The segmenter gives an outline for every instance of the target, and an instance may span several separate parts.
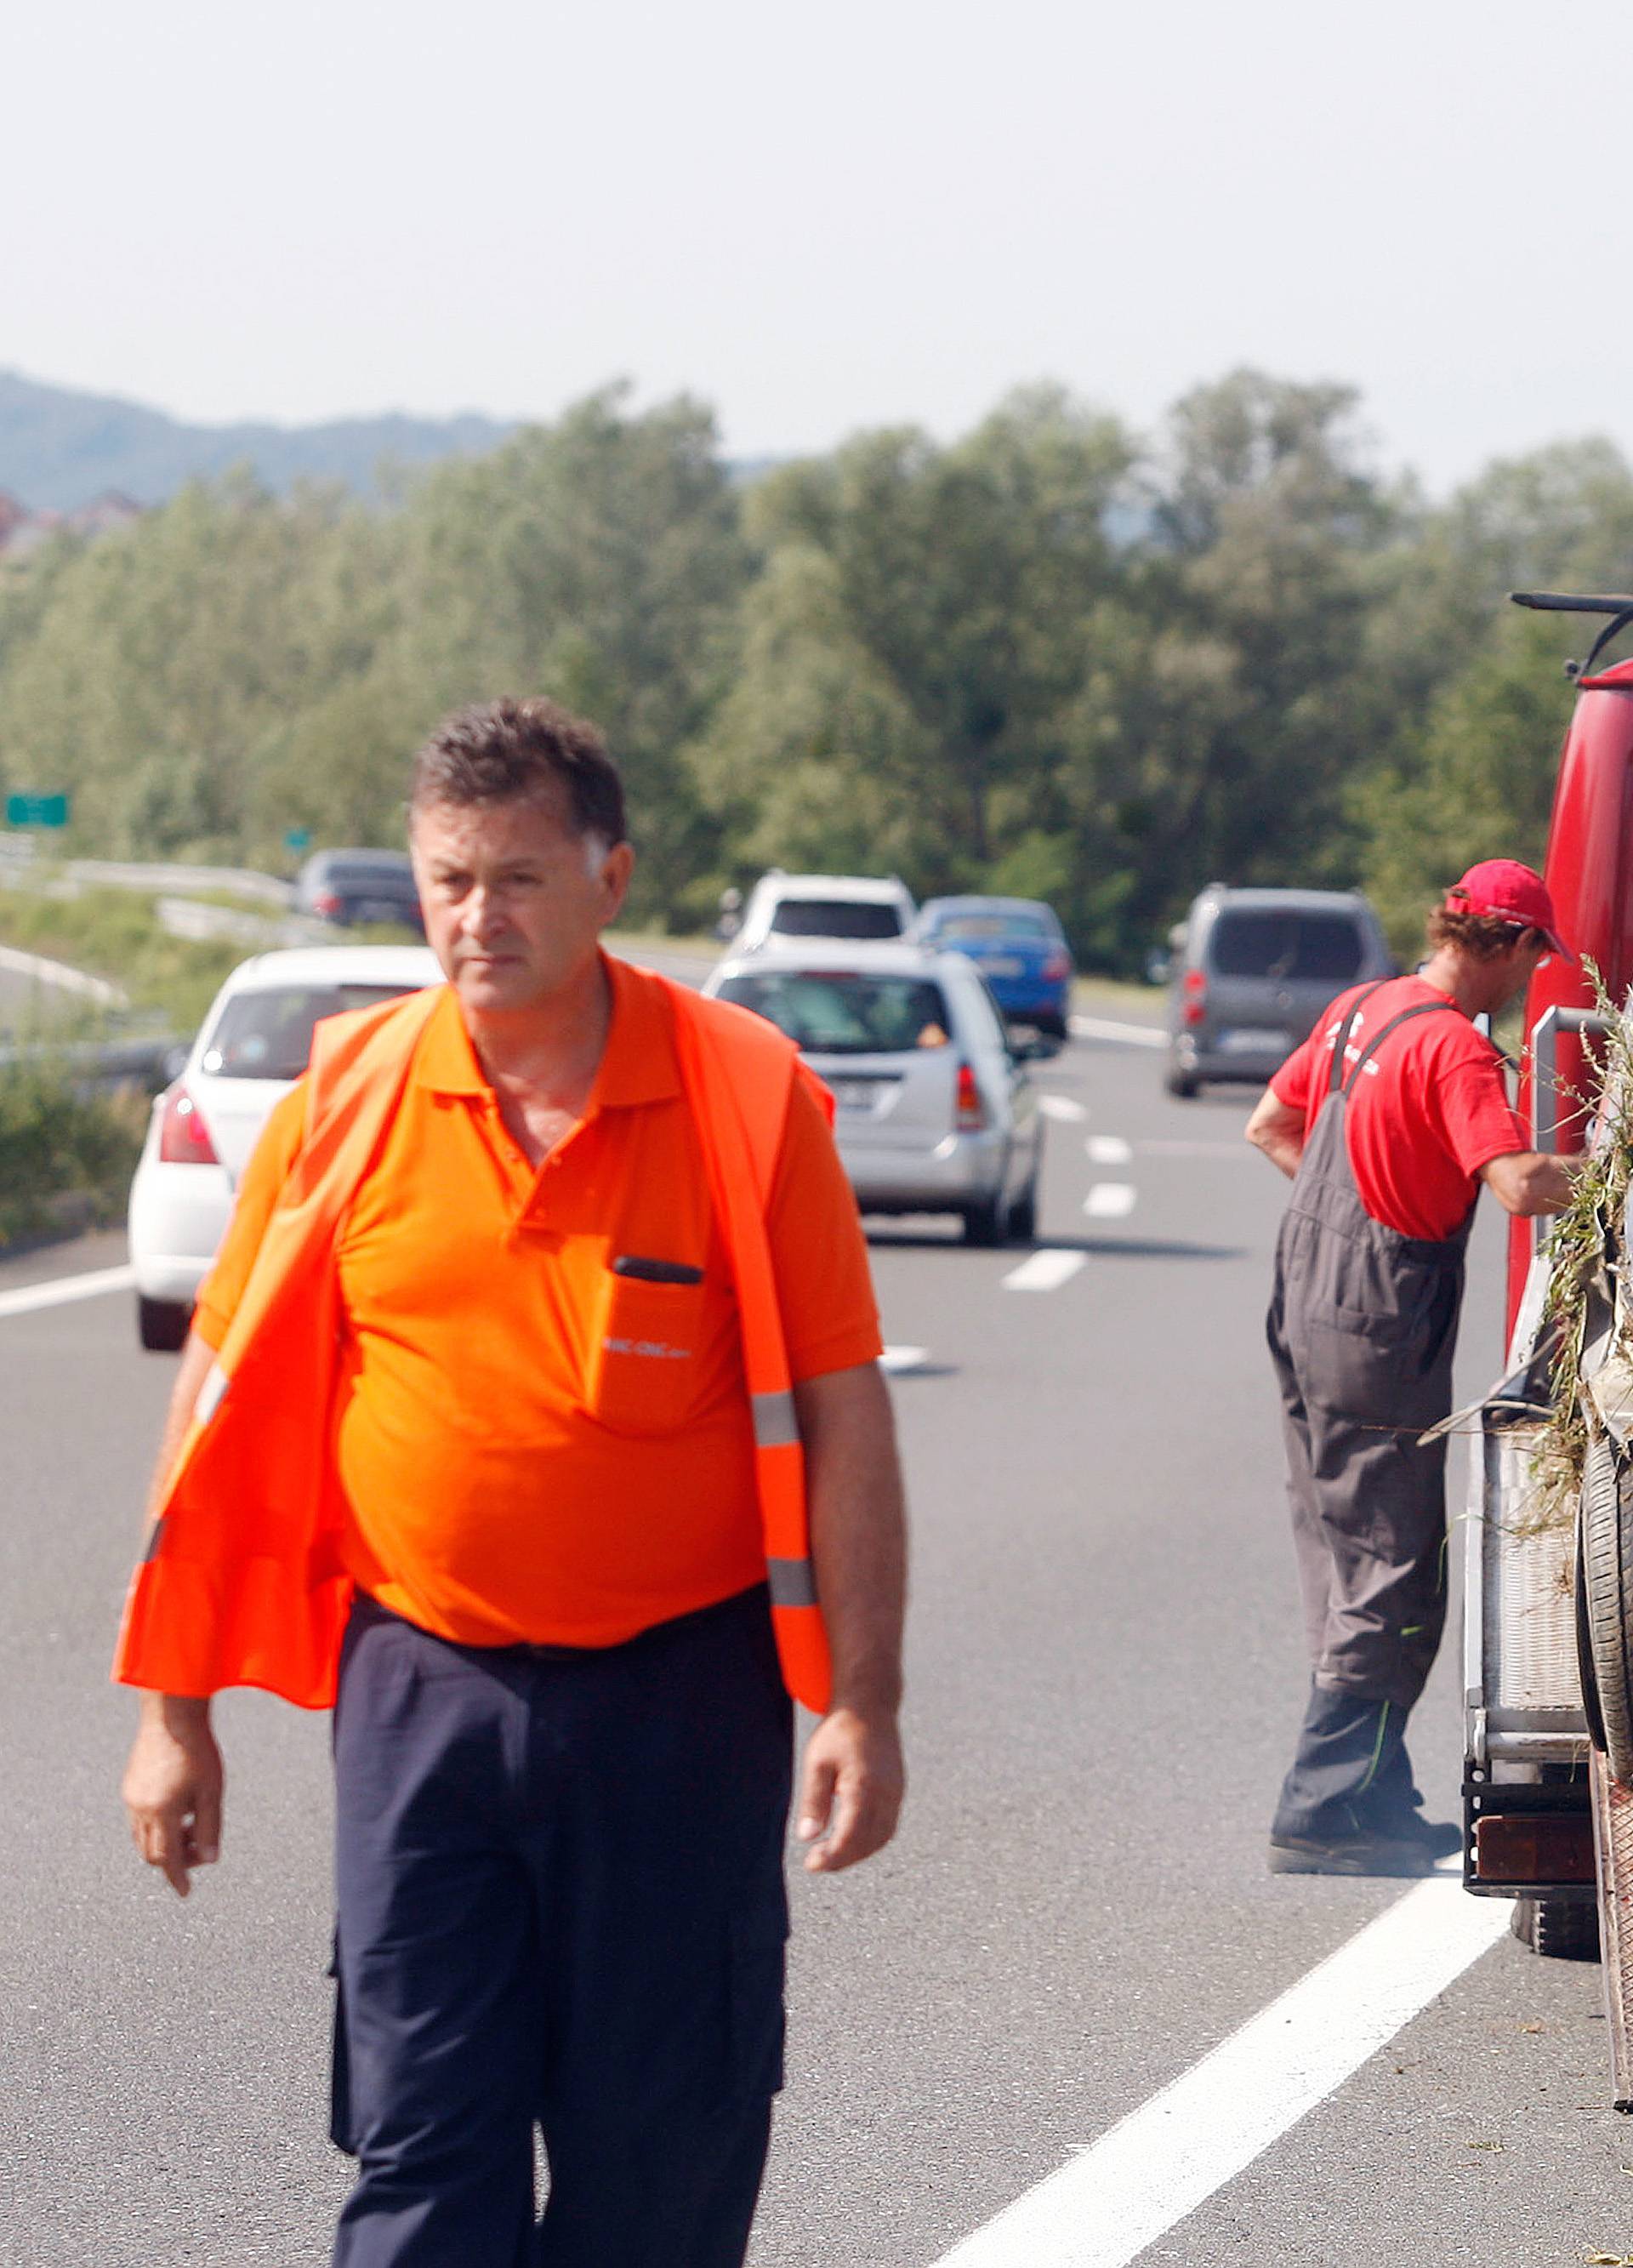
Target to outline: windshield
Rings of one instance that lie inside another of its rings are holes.
[[[894,1053],[949,1045],[949,1017],[945,998],[936,983],[907,977],[801,971],[747,974],[726,979],[720,988],[720,997],[740,1004],[773,1022],[804,1051],[822,1054]]]
[[[1262,977],[1283,981],[1316,981],[1338,983],[1358,976],[1364,962],[1364,942],[1360,924],[1351,917],[1338,913],[1228,909],[1221,912],[1212,932],[1210,954],[1216,974],[1223,977]]]
[[[394,861],[376,863],[338,862],[326,869],[321,880],[328,886],[341,885],[359,889],[373,889],[384,894],[409,894],[416,890],[411,866],[407,860]]]
[[[899,908],[890,903],[851,900],[786,899],[778,902],[771,916],[770,929],[777,933],[796,936],[839,937],[864,939],[892,939],[901,935],[902,921]]]
[[[201,1071],[214,1077],[293,1081],[305,1070],[316,1020],[345,1010],[369,1006],[399,997],[416,987],[401,984],[333,984],[254,990],[233,994],[225,1003],[200,1064]]]
[[[979,941],[1008,938],[1052,941],[1056,932],[1047,916],[1023,910],[1001,912],[962,913],[942,917],[934,923],[932,934],[939,940]]]

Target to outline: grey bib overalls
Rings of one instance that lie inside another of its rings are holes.
[[[1282,1835],[1388,1834],[1418,1803],[1403,1743],[1405,1716],[1420,1694],[1439,1644],[1445,1612],[1445,1440],[1419,1447],[1417,1435],[1448,1415],[1469,1216],[1448,1240],[1409,1239],[1373,1219],[1363,1206],[1346,1147],[1348,1103],[1368,1064],[1399,1026],[1422,1014],[1459,1012],[1450,1003],[1418,1003],[1387,1021],[1345,1073],[1349,1036],[1367,993],[1353,1005],[1335,1043],[1328,1089],[1301,1160],[1277,1245],[1268,1336],[1281,1391],[1290,1502],[1313,1681],[1297,1760],[1284,1785],[1272,1833]]]

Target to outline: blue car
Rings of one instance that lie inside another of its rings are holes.
[[[974,895],[931,899],[923,906],[913,932],[915,939],[934,949],[953,949],[967,955],[980,968],[1006,1018],[1063,1039],[1066,1035],[1073,967],[1071,955],[1057,917],[1045,902],[1017,899]]]

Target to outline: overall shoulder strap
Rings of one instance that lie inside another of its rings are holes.
[[[1419,1002],[1404,1009],[1385,1023],[1363,1050],[1351,1071],[1344,1081],[1342,1091],[1346,1097],[1352,1092],[1357,1080],[1385,1040],[1403,1024],[1421,1016],[1443,1012],[1459,1013],[1450,1001]]]
[[[1337,1034],[1329,1065],[1328,1094],[1336,1092],[1343,1086],[1343,1063],[1350,1033],[1363,1006],[1389,979],[1379,979],[1360,992],[1354,1000]]]

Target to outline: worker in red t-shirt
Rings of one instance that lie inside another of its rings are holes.
[[[1430,956],[1418,974],[1363,985],[1341,995],[1260,1098],[1246,1133],[1295,1184],[1278,1241],[1268,1336],[1282,1394],[1288,1487],[1313,1678],[1303,1727],[1271,1827],[1271,1872],[1407,1875],[1424,1873],[1460,1844],[1459,1830],[1423,1820],[1402,1735],[1436,1653],[1445,1612],[1445,1439],[1420,1447],[1419,1435],[1447,1415],[1467,1232],[1482,1182],[1513,1215],[1557,1213],[1570,1202],[1570,1178],[1559,1160],[1530,1150],[1507,1095],[1501,1054],[1473,1025],[1516,997],[1546,954],[1564,952],[1547,887],[1523,864],[1497,858],[1473,865],[1428,917]]]

